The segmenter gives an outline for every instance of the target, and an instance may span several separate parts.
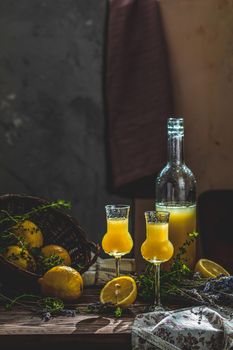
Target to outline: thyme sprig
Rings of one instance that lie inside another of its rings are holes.
[[[187,265],[187,262],[184,256],[187,252],[188,247],[195,241],[198,236],[197,231],[189,234],[187,239],[179,250],[173,261],[170,270],[167,271],[161,270],[161,293],[163,297],[166,297],[176,301],[184,303],[185,302],[190,305],[205,305],[214,307],[225,314],[233,318],[233,310],[232,306],[233,298],[232,292],[233,288],[233,277],[219,276],[217,278],[213,279],[202,278],[199,273],[193,274]],[[154,267],[152,264],[148,264],[144,272],[136,276],[136,280],[139,288],[139,296],[144,300],[150,302],[154,299]]]
[[[28,219],[33,215],[34,215],[39,212],[45,211],[51,208],[56,209],[63,209],[61,208],[70,209],[71,207],[71,203],[66,201],[62,199],[59,199],[59,200],[51,202],[47,204],[44,204],[40,206],[33,208],[29,211],[23,214],[19,215],[14,215],[10,214],[7,210],[0,210],[0,225],[7,222],[13,224],[15,224]]]
[[[64,303],[61,299],[53,297],[46,297],[44,298],[38,295],[28,294],[25,293],[21,295],[11,297],[0,291],[0,300],[5,306],[6,310],[12,310],[15,305],[20,306],[27,310],[33,312],[41,317],[45,321],[49,320],[53,317],[62,315],[63,316],[70,316],[74,317],[78,311],[78,309],[67,309]]]
[[[161,292],[162,296],[169,296],[173,295],[177,293],[178,289],[185,279],[187,280],[192,274],[187,264],[186,258],[184,257],[187,252],[188,247],[195,241],[198,236],[198,232],[193,232],[188,234],[188,236],[184,243],[179,249],[176,255],[173,260],[171,267],[168,271],[162,270],[161,273]],[[154,268],[153,264],[148,263],[145,270],[142,274],[136,275],[136,280],[138,285],[139,293],[139,297],[146,301],[151,301],[154,296]]]
[[[51,208],[56,209],[71,209],[71,203],[61,199],[58,200],[51,202],[47,204],[44,204],[34,208],[23,214],[19,215],[14,215],[6,210],[0,210],[0,227],[2,228],[0,232],[0,254],[3,254],[5,251],[7,246],[11,245],[16,244],[24,249],[28,248],[22,237],[18,237],[13,231],[12,228],[17,224],[24,221],[29,219],[36,214],[40,212],[46,211]]]
[[[64,259],[61,257],[55,254],[51,254],[53,255],[46,257],[42,255],[39,255],[37,259],[37,273],[41,275],[42,275],[46,272],[52,268],[56,266],[63,265]]]
[[[105,303],[97,302],[95,303],[89,304],[87,308],[87,313],[92,313],[106,315],[112,315],[117,318],[120,318],[125,310],[125,312],[129,311],[127,309],[123,310],[122,308],[111,303]]]
[[[44,310],[53,314],[61,311],[65,308],[64,303],[61,299],[56,298],[52,297],[47,297],[45,298],[39,299],[38,303],[40,304],[43,309]]]
[[[173,262],[171,268],[171,273],[178,272],[178,277],[181,277],[190,273],[191,272],[188,266],[187,265],[187,260],[184,256],[187,252],[188,247],[195,241],[199,234],[197,233],[199,232],[190,232],[192,233],[188,233],[188,237],[185,241],[183,245],[179,248],[178,252],[173,260]]]

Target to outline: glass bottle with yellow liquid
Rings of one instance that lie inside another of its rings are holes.
[[[144,259],[151,263],[155,265],[155,279],[154,283],[155,289],[155,301],[154,305],[150,308],[152,312],[157,307],[161,307],[160,296],[160,264],[170,260],[173,254],[174,250],[172,243],[169,241],[168,232],[169,212],[161,211],[145,211],[146,227],[146,239],[143,243],[141,247],[141,253]]]
[[[119,267],[120,262],[120,258],[130,252],[133,246],[133,241],[131,236],[128,230],[128,221],[130,206],[128,205],[105,205],[106,212],[107,224],[107,231],[104,236],[102,242],[102,247],[105,252],[106,253],[115,258],[116,262],[116,274],[117,278],[120,274]]]
[[[168,136],[168,161],[166,165],[159,174],[156,180],[156,210],[162,210],[170,212],[169,227],[169,236],[174,247],[174,257],[179,249],[188,237],[188,234],[196,230],[196,180],[191,170],[186,165],[184,161],[184,123],[183,118],[169,118],[167,126]],[[194,267],[196,258],[196,245],[194,241],[189,247],[186,255],[187,263],[191,269]]]

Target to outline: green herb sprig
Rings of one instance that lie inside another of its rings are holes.
[[[33,208],[29,211],[23,214],[19,215],[14,215],[10,214],[7,210],[0,210],[0,226],[4,223],[11,223],[11,226],[15,224],[28,219],[33,215],[34,215],[39,212],[45,211],[51,208],[56,209],[62,209],[62,208],[66,209],[70,209],[71,207],[71,203],[61,199]]]
[[[64,259],[59,256],[55,254],[50,255],[52,256],[45,257],[41,255],[37,258],[37,270],[38,274],[42,275],[52,268],[59,265],[62,265],[64,261]]]
[[[3,228],[0,232],[0,254],[4,254],[8,246],[16,244],[24,249],[28,249],[27,245],[24,241],[22,237],[19,237],[14,233],[12,228],[17,224],[24,221],[30,219],[34,215],[40,212],[46,211],[51,208],[56,209],[71,209],[71,203],[61,199],[59,200],[33,208],[29,211],[23,214],[19,215],[13,215],[6,210],[0,210],[0,228]]]
[[[178,252],[173,260],[171,267],[168,271],[161,270],[161,296],[170,296],[176,294],[184,280],[188,280],[189,277],[191,277],[191,271],[187,265],[187,262],[184,256],[187,252],[188,247],[195,241],[198,236],[198,232],[189,233],[187,238],[183,245],[179,248]],[[154,264],[147,264],[145,271],[141,274],[136,275],[136,280],[138,287],[139,293],[138,291],[139,296],[145,301],[151,301],[154,296]]]
[[[115,317],[116,318],[120,318],[123,314],[124,310],[125,312],[129,311],[127,309],[123,310],[122,308],[111,303],[110,302],[106,303],[97,302],[95,303],[89,304],[86,311],[88,312],[86,313],[92,313],[106,315],[110,315]]]
[[[52,313],[57,313],[61,311],[65,308],[64,303],[61,299],[56,298],[52,297],[47,297],[45,298],[39,299],[38,303],[40,304],[44,311]]]
[[[28,294],[23,294],[15,297],[7,295],[0,290],[0,302],[5,305],[6,310],[12,310],[16,305],[34,313],[38,315],[45,321],[49,321],[53,317],[61,315],[64,316],[75,316],[78,311],[77,307],[74,309],[67,309],[64,303],[61,299],[53,297],[46,297],[44,298],[38,295]]]

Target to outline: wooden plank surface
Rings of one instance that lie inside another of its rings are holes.
[[[61,316],[53,318],[47,322],[43,321],[40,317],[17,306],[12,310],[5,310],[4,306],[0,306],[0,349],[14,349],[17,343],[17,349],[22,348],[27,349],[33,345],[33,349],[35,349],[50,345],[50,349],[62,344],[69,344],[69,349],[71,349],[79,344],[82,344],[82,349],[91,348],[95,343],[95,350],[99,348],[103,349],[108,348],[111,344],[111,350],[117,348],[121,347],[121,350],[131,348],[131,328],[134,318],[134,314],[142,312],[144,307],[142,304],[138,303],[133,307],[133,313],[118,319],[107,315],[105,316],[94,314],[89,314],[82,312],[88,304],[98,301],[99,297],[99,289],[93,288],[87,288],[79,301],[79,307],[81,312],[74,317]]]

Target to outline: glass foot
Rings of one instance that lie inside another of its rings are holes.
[[[151,305],[147,307],[145,311],[146,312],[160,312],[165,311],[169,311],[171,310],[167,307],[162,306],[164,305]]]
[[[149,312],[151,312],[164,311],[164,309],[162,305],[150,305],[148,309],[149,309]]]

